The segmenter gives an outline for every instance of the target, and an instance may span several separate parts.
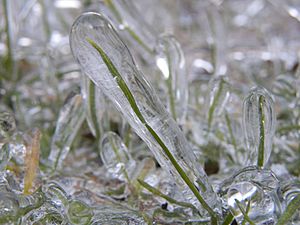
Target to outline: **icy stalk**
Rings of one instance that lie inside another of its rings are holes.
[[[219,212],[219,201],[208,180],[203,168],[196,162],[196,158],[190,148],[182,132],[174,120],[172,119],[159,100],[153,89],[145,79],[142,73],[138,70],[128,49],[112,26],[102,15],[94,13],[85,13],[78,18],[73,25],[70,36],[70,42],[72,51],[74,56],[81,66],[83,72],[91,78],[95,83],[112,102],[128,121],[135,131],[147,144],[162,167],[171,173],[174,177],[178,185],[182,188],[186,199],[200,207],[197,199],[215,220],[216,218],[216,212]]]
[[[52,167],[55,169],[58,167],[61,167],[63,161],[67,155],[70,149],[72,143],[85,117],[84,108],[82,102],[82,96],[79,94],[70,93],[73,94],[67,98],[66,102],[59,113],[59,117],[57,123],[56,128],[51,144],[51,152],[49,156],[49,159]]]
[[[156,65],[160,70],[166,82],[168,93],[168,110],[173,117],[179,124],[183,124],[184,122],[187,109],[188,95],[188,87],[184,56],[180,45],[173,35],[162,35],[158,40],[156,48]]]
[[[272,140],[275,130],[275,119],[274,104],[272,98],[266,89],[257,87],[250,91],[249,95],[245,99],[243,105],[243,123],[245,139],[248,150],[248,165],[256,165],[260,167],[265,167],[269,159],[271,152],[272,144]]]

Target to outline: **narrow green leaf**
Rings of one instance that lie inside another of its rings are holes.
[[[283,213],[279,219],[277,223],[277,225],[283,225],[288,224],[288,222],[292,217],[295,212],[300,209],[300,194],[298,194],[288,205],[286,209]]]
[[[197,212],[199,212],[198,211],[195,206],[189,203],[183,202],[178,201],[164,194],[157,189],[145,182],[139,179],[138,180],[139,184],[149,191],[150,192],[155,195],[165,199],[166,200],[172,204],[174,204],[185,207],[190,208],[194,211]]]
[[[265,122],[264,111],[263,112],[264,102],[264,97],[261,95],[259,98],[259,116],[260,126],[259,124],[260,132],[260,138],[258,150],[258,157],[257,166],[259,167],[263,167],[264,161],[264,151],[265,133],[265,125],[264,127]]]
[[[244,217],[244,221],[245,220],[251,225],[255,225],[255,223],[251,220],[247,214],[247,210],[245,211],[242,206],[240,202],[236,199],[235,200],[235,201],[237,205]]]
[[[220,82],[218,90],[209,109],[208,116],[208,127],[209,131],[210,131],[212,123],[215,110],[215,108],[216,108],[222,93],[223,86],[224,82],[223,78]]]
[[[231,223],[234,219],[234,217],[230,211],[225,218],[224,223],[223,221],[222,225],[230,225]]]

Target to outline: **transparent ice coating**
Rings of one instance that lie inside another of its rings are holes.
[[[100,134],[102,129],[101,126],[101,120],[105,111],[106,106],[104,96],[101,90],[102,89],[97,88],[93,82],[86,76],[82,76],[82,92],[85,105],[86,117],[88,124],[89,127],[92,133],[96,138],[100,138]]]
[[[208,110],[207,117],[208,115],[208,126],[210,129],[213,124],[213,121],[214,117],[217,117],[221,115],[224,109],[224,108],[228,101],[230,96],[229,87],[229,85],[225,78],[225,76],[219,76],[215,77],[215,76],[210,80],[209,87],[209,92],[210,90],[208,104],[209,105]]]
[[[181,47],[179,43],[174,36],[170,35],[163,35],[158,38],[156,49],[156,65],[160,70],[166,83],[168,92],[168,98],[167,108],[170,113],[176,121],[180,124],[184,124],[187,109],[188,97],[188,84],[185,63],[185,59]]]
[[[104,134],[104,135],[101,141],[101,146],[100,155],[104,165],[112,176],[121,180],[126,180],[131,179],[134,172],[136,168],[136,162],[131,156],[126,146],[121,139],[116,133],[112,132],[108,132]]]
[[[70,147],[76,135],[84,120],[85,116],[85,111],[83,105],[83,100],[81,94],[71,93],[71,96],[69,96],[60,111],[54,135],[53,136],[51,144],[51,151],[49,156],[49,160],[51,164],[54,168],[60,167],[63,161],[66,157],[70,149]]]
[[[279,182],[275,175],[270,170],[262,169],[252,166],[254,167],[247,167],[241,170],[228,180],[228,184],[223,185],[223,189],[227,194],[227,203],[229,208],[231,212],[234,216],[238,224],[242,224],[244,217],[240,209],[240,206],[246,212],[247,207],[249,203],[248,217],[256,224],[274,224],[277,220],[282,211],[280,200],[280,196],[278,196],[279,191]]]
[[[102,60],[98,52],[91,45],[87,40],[87,38],[94,41],[99,46],[103,49],[121,75],[124,81],[132,94],[138,108],[148,126],[152,128],[172,154],[175,159],[201,193],[207,203],[214,209],[218,210],[220,206],[217,197],[208,181],[207,176],[201,166],[196,162],[196,158],[193,153],[184,135],[174,120],[168,113],[158,98],[154,90],[145,79],[143,74],[138,70],[128,49],[112,26],[102,15],[94,13],[87,13],[82,15],[76,20],[71,29],[70,40],[71,48],[74,56],[81,66],[84,73],[92,79],[95,83],[112,102],[128,121],[135,131],[147,144],[161,166],[173,175],[179,187],[182,188],[183,196],[189,201],[200,207],[198,201],[176,171],[166,154],[147,128],[145,123],[143,123],[133,110],[126,97],[116,81],[110,73],[106,65]]]
[[[247,165],[257,165],[261,167],[266,166],[267,163],[270,157],[272,146],[272,141],[275,130],[275,120],[274,103],[272,97],[266,89],[258,87],[253,88],[245,99],[243,105],[243,126],[245,138],[248,154],[247,160]]]

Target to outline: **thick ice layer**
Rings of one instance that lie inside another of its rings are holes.
[[[72,50],[74,56],[81,66],[83,72],[91,78],[95,83],[123,114],[135,131],[147,144],[162,167],[171,173],[174,177],[177,183],[184,191],[185,198],[199,206],[198,202],[194,196],[178,174],[165,152],[149,130],[149,126],[159,137],[172,154],[177,162],[201,193],[207,203],[214,209],[219,208],[217,197],[207,180],[207,177],[201,166],[196,162],[195,157],[184,136],[178,126],[168,113],[159,100],[153,89],[145,79],[142,73],[138,70],[128,49],[110,23],[101,15],[94,13],[86,13],[79,17],[73,25],[70,37],[70,42]],[[91,40],[99,46],[109,58],[122,77],[122,81],[118,76],[114,78],[103,61],[99,53],[87,40]],[[129,102],[118,83],[124,81],[130,92],[134,100],[140,115],[136,114],[133,109],[134,105]],[[141,121],[142,116],[145,121]]]
[[[275,120],[274,103],[270,95],[266,89],[257,87],[253,88],[245,99],[243,105],[243,123],[245,139],[247,147],[248,155],[247,159],[248,159],[247,165],[257,165],[261,167],[266,166],[270,156],[272,147],[272,141],[275,130]]]
[[[173,117],[179,124],[184,124],[187,109],[188,97],[188,86],[184,55],[183,54],[181,47],[179,43],[174,36],[170,35],[163,35],[157,40],[156,53],[156,65],[160,70],[166,82],[167,89],[168,93],[168,102],[167,106],[169,112]]]

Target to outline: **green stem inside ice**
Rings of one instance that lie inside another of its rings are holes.
[[[140,121],[146,128],[160,146],[176,170],[187,185],[201,204],[203,208],[207,210],[211,216],[213,224],[217,224],[217,214],[213,211],[200,194],[197,188],[189,178],[185,172],[180,166],[170,151],[161,139],[152,128],[153,127],[149,126],[139,109],[133,95],[128,87],[126,83],[110,59],[99,45],[97,45],[94,41],[89,38],[85,38],[91,45],[91,46],[95,48],[100,55],[103,61],[106,65],[108,69],[122,91],[131,106],[131,107]]]
[[[100,133],[99,121],[98,123],[96,112],[97,114],[96,103],[96,98],[95,100],[96,95],[96,91],[95,84],[89,79],[88,78],[89,88],[89,92],[88,104],[90,109],[91,117],[92,120],[95,127],[95,133],[97,141],[100,140],[100,136],[101,132]]]
[[[220,98],[222,93],[224,82],[223,78],[222,80],[221,78],[217,92],[213,99],[213,101],[209,108],[208,117],[208,130],[210,131],[213,119],[214,113]]]
[[[264,154],[265,148],[264,150],[265,134],[265,118],[263,109],[264,105],[264,98],[265,97],[261,96],[259,98],[258,117],[259,115],[259,138],[258,155],[257,166],[259,167],[263,167],[264,165]]]
[[[231,121],[227,112],[226,110],[225,113],[225,118],[229,133],[231,140],[231,142],[234,147],[235,151],[237,151],[237,147],[235,138],[233,134],[232,128]]]
[[[173,87],[172,82],[173,78],[172,69],[172,64],[171,57],[168,50],[165,53],[167,57],[168,69],[168,75],[169,75],[166,81],[167,86],[168,90],[169,99],[170,109],[172,115],[175,121],[177,118],[175,106],[175,102],[173,92]]]

